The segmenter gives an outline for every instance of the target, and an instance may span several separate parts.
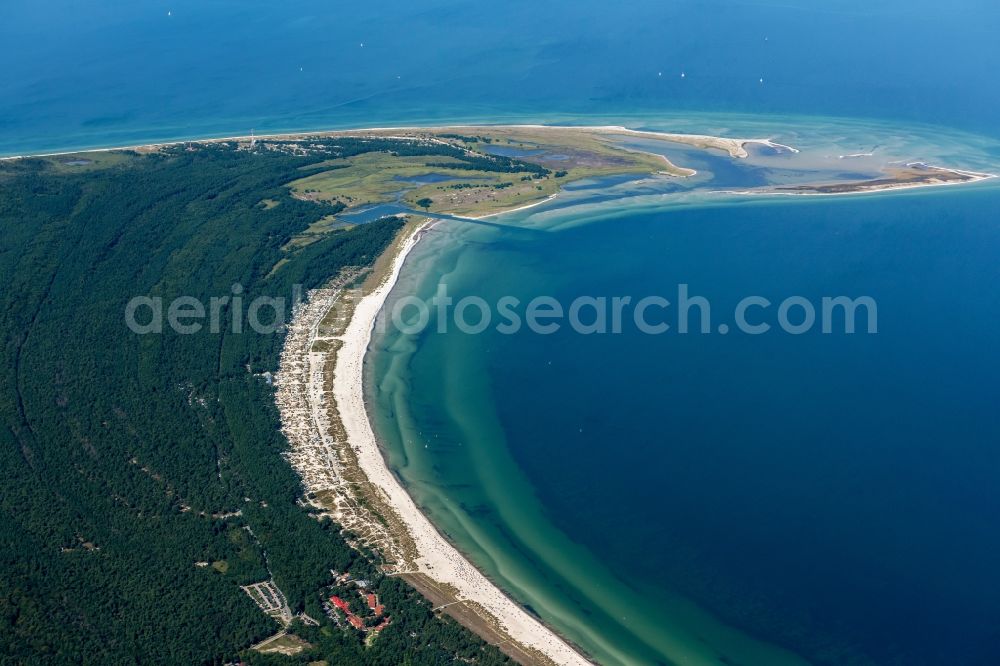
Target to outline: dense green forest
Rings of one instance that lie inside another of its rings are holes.
[[[291,198],[284,184],[320,170],[322,161],[375,150],[466,159],[456,147],[390,140],[323,139],[300,151],[262,143],[252,150],[226,143],[171,147],[152,154],[112,153],[94,157],[15,160],[0,164],[0,330],[4,363],[0,379],[0,663],[221,664],[241,658],[256,663],[296,663],[324,659],[333,664],[509,663],[503,655],[449,619],[438,618],[407,583],[380,575],[376,555],[351,550],[336,525],[316,519],[300,504],[301,483],[280,455],[286,447],[267,374],[276,370],[282,335],[230,330],[138,335],[126,327],[124,311],[133,296],[209,298],[231,296],[240,284],[244,303],[260,295],[293,299],[295,285],[317,287],[343,267],[370,263],[390,242],[403,223],[395,217],[329,233],[306,245],[285,244],[334,209],[328,205]],[[361,632],[338,627],[322,613],[320,589],[330,582],[330,568],[370,578],[394,620],[368,647]],[[322,623],[318,627],[292,626],[313,648],[293,658],[250,654],[245,648],[280,629],[239,587],[273,578],[296,613],[304,611]],[[231,299],[223,310],[222,322],[238,307]],[[510,169],[509,160],[497,159],[493,168]]]

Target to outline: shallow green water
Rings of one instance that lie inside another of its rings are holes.
[[[629,329],[618,335],[462,333],[456,329],[407,336],[392,330],[376,336],[367,366],[371,411],[390,463],[438,527],[509,593],[602,663],[755,664],[941,664],[989,664],[997,656],[988,617],[996,616],[1000,581],[987,555],[1000,539],[989,518],[1000,506],[987,492],[1000,426],[991,409],[998,360],[986,351],[1000,308],[995,290],[1000,229],[991,213],[1000,202],[995,186],[859,197],[742,199],[611,181],[603,187],[573,189],[554,205],[481,223],[441,222],[414,251],[388,304],[410,294],[428,298],[444,282],[453,298],[551,295],[564,304],[577,296],[673,294],[680,282],[711,300],[713,322],[728,321],[738,298],[761,293],[776,302],[789,295],[873,295],[880,305],[878,335],[643,335]]]

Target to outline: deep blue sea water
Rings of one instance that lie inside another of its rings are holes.
[[[776,303],[791,292],[816,300],[827,294],[872,295],[879,303],[879,335],[667,336],[663,339],[626,332],[620,340],[567,333],[529,342],[498,336],[489,353],[493,394],[512,452],[558,525],[638,584],[661,583],[704,601],[718,615],[817,660],[831,645],[844,645],[880,664],[1000,664],[1000,580],[994,555],[1000,547],[1000,499],[993,484],[1000,469],[1000,414],[997,410],[1000,358],[992,349],[1000,319],[1000,296],[992,286],[1000,277],[1000,225],[991,210],[1000,200],[996,193],[773,206],[626,217],[565,232],[551,240],[544,265],[535,264],[535,247],[526,255],[535,275],[512,271],[528,294],[540,284],[552,285],[557,295],[647,293],[652,288],[685,282],[726,313],[734,301],[748,294],[763,294]]]
[[[773,0],[642,0],[622,6],[593,1],[473,3],[450,0],[369,3],[320,1],[202,0],[47,0],[39,3],[4,3],[0,33],[0,155],[210,135],[398,123],[411,124],[443,120],[574,119],[590,115],[626,117],[671,111],[842,116],[910,121],[996,134],[1000,89],[994,82],[1000,59],[994,40],[1000,25],[1000,9],[990,0],[962,0],[946,3],[923,0],[784,2]]]
[[[431,517],[486,571],[551,624],[607,663],[798,664],[794,654],[819,664],[988,665],[1000,663],[997,476],[1000,472],[996,339],[1000,193],[989,187],[840,199],[700,202],[681,208],[613,204],[619,180],[574,185],[599,212],[574,208],[479,225],[445,222],[415,252],[394,295],[428,294],[445,279],[455,295],[667,295],[685,282],[723,318],[742,295],[872,295],[879,302],[879,335],[557,335],[381,337],[369,365],[373,413],[391,461]],[[273,131],[448,122],[604,122],[708,132],[751,121],[770,135],[813,134],[827,116],[879,121],[856,141],[847,122],[841,144],[856,152],[936,126],[999,139],[1000,7],[986,0],[795,3],[751,0],[647,0],[622,6],[589,1],[481,3],[446,1],[364,3],[159,0],[151,2],[57,0],[5,5],[0,13],[0,155]],[[721,158],[676,152],[704,172],[745,184],[744,172]],[[970,167],[1000,162],[996,142],[984,141]],[[931,152],[965,166],[964,138]]]
[[[712,333],[645,335],[626,323],[620,335],[581,335],[565,326],[550,334],[437,331],[437,319],[418,337],[391,332],[380,341],[371,373],[381,434],[390,441],[390,459],[435,521],[517,596],[606,663],[776,664],[712,634],[715,625],[675,609],[668,593],[680,593],[728,625],[819,664],[1000,664],[1000,576],[994,559],[1000,545],[995,477],[1000,470],[999,356],[992,351],[1000,318],[998,188],[975,191],[699,207],[632,213],[627,209],[577,225],[440,226],[414,257],[396,294],[430,296],[444,283],[453,299],[552,296],[566,305],[579,296],[663,295],[675,303],[679,283],[711,301]],[[794,294],[819,305],[823,296],[872,296],[878,303],[878,334],[843,334],[843,320],[832,319],[835,333],[719,335],[717,324],[732,323],[735,303],[754,294],[776,304],[758,319],[775,324],[777,303]],[[675,626],[680,644],[712,646],[710,659],[655,642]],[[505,449],[525,478],[513,480],[509,461],[483,452]],[[619,651],[606,651],[594,634],[608,638]],[[649,632],[635,625],[643,618],[653,619]]]

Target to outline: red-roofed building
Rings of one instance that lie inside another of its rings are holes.
[[[367,602],[369,607],[374,613],[376,617],[381,616],[384,610],[384,606],[379,604],[377,595],[370,593],[367,596]]]

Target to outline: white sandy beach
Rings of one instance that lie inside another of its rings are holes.
[[[363,363],[371,338],[376,317],[397,280],[404,262],[424,231],[425,225],[407,239],[394,259],[388,278],[356,304],[354,314],[342,338],[343,345],[336,356],[333,392],[348,440],[356,452],[360,468],[380,491],[407,528],[418,550],[417,568],[438,582],[453,586],[462,598],[478,603],[492,615],[511,638],[524,646],[538,650],[558,664],[589,664],[587,660],[503,593],[447,541],[418,509],[415,503],[388,468],[372,428],[365,406],[363,384]]]
[[[735,158],[744,158],[748,155],[743,146],[749,144],[758,144],[798,153],[797,149],[765,139],[746,139],[631,129],[621,126],[608,125],[602,126],[574,125],[513,124],[509,125],[464,125],[351,128],[265,134],[196,138],[160,141],[143,144],[81,149],[21,155],[0,156],[0,161],[11,161],[34,157],[54,157],[92,153],[100,153],[124,150],[149,150],[193,143],[215,143],[278,140],[299,140],[310,137],[367,134],[378,134],[386,138],[413,139],[413,134],[385,134],[393,132],[416,133],[459,129],[472,130],[533,129],[566,130],[612,135],[631,135],[718,149],[726,152]]]

